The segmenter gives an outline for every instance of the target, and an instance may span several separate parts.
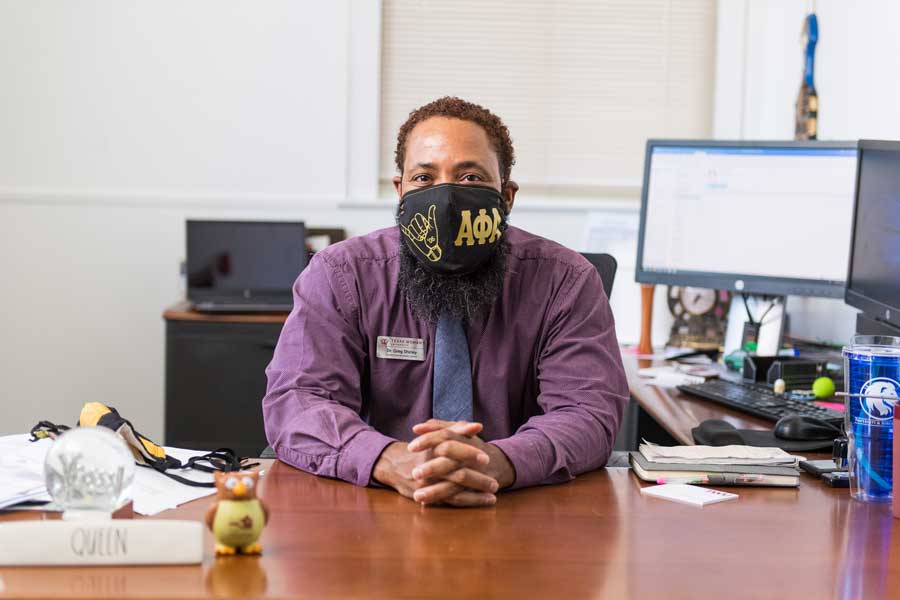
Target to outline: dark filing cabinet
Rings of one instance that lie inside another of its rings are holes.
[[[264,429],[261,404],[266,388],[265,368],[269,363],[287,314],[212,315],[193,312],[186,302],[165,310],[166,343],[165,372],[165,445],[202,450],[213,450],[223,447],[233,448],[240,456],[257,456],[267,445]]]

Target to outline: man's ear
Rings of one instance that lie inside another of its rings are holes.
[[[398,198],[402,198],[402,178],[399,176],[395,176],[391,179],[394,185],[397,192]]]
[[[518,184],[513,180],[509,180],[502,187],[501,193],[505,202],[507,213],[511,212],[514,202],[517,191],[518,192],[519,188]]]

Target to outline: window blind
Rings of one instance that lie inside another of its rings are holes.
[[[715,38],[715,0],[591,0],[555,2],[544,0],[456,0],[442,3],[423,0],[383,0],[380,175],[384,181],[395,175],[394,156],[397,130],[412,109],[440,96],[455,95],[480,104],[498,114],[510,128],[518,159],[512,177],[520,183],[543,186],[613,187],[639,185],[642,171],[645,140],[650,137],[706,137],[711,135]]]

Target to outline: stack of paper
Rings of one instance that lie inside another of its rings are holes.
[[[28,501],[48,499],[44,483],[43,462],[50,440],[43,440],[27,447],[29,435],[0,436],[0,509],[19,504]]]
[[[640,453],[650,462],[690,464],[749,465],[759,465],[798,466],[800,461],[805,458],[791,455],[779,448],[755,447],[740,445],[718,446],[679,446],[667,447],[646,443],[642,443],[639,448]]]
[[[27,501],[49,501],[44,482],[43,466],[46,455],[53,442],[50,438],[30,443],[28,433],[0,437],[0,509],[11,507]],[[150,468],[136,467],[134,483],[132,488],[133,506],[135,512],[144,515],[153,515],[215,492],[215,488],[190,486],[176,481]],[[175,471],[177,475],[197,481],[208,482],[213,481],[213,474],[191,469]],[[204,451],[165,447],[166,453],[184,462],[190,457],[207,453]]]

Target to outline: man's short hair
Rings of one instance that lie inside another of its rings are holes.
[[[403,174],[407,137],[417,124],[435,116],[459,119],[476,123],[484,129],[498,157],[501,179],[501,183],[505,185],[509,180],[515,157],[509,130],[500,118],[484,107],[456,97],[446,96],[433,101],[412,111],[406,121],[399,129],[395,154],[395,162],[399,172]]]

